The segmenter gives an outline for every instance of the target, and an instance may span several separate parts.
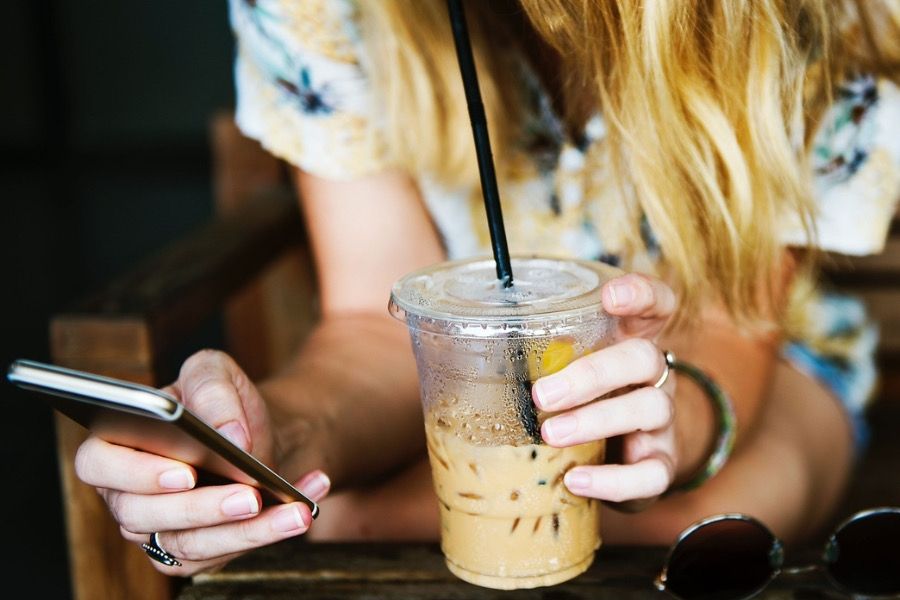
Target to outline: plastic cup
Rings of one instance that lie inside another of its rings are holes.
[[[605,443],[598,441],[565,448],[553,448],[540,441],[539,425],[547,415],[538,412],[531,398],[531,382],[560,369],[575,359],[611,344],[617,320],[603,311],[600,298],[600,285],[622,272],[603,263],[539,258],[514,258],[515,285],[505,290],[497,279],[493,260],[454,261],[438,264],[406,275],[394,285],[389,306],[391,314],[407,323],[418,367],[428,451],[441,514],[441,545],[449,570],[467,582],[495,589],[531,588],[556,584],[579,575],[589,567],[600,544],[598,502],[571,494],[562,482],[566,471],[577,465],[602,463]]]

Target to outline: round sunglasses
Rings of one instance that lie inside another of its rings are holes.
[[[811,571],[821,571],[833,587],[848,595],[870,598],[900,597],[900,507],[879,507],[856,513],[838,525],[827,541],[816,564],[799,567],[784,567],[784,545],[764,524],[745,514],[721,514],[699,521],[682,532],[669,551],[664,566],[655,583],[657,588],[681,600],[739,600],[751,598],[761,592],[779,575],[807,574]]]

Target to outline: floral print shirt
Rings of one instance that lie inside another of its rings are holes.
[[[353,0],[229,0],[231,23],[237,42],[235,73],[237,96],[236,121],[241,130],[275,155],[307,172],[329,179],[353,179],[388,168],[377,106]],[[523,68],[522,81],[532,101],[522,147],[524,160],[517,160],[500,183],[510,251],[571,256],[616,264],[625,240],[617,222],[625,208],[597,190],[604,173],[586,169],[586,156],[606,132],[600,115],[590,119],[580,140],[570,140],[536,77]],[[844,85],[815,136],[812,160],[818,211],[816,225],[820,248],[853,256],[881,252],[900,194],[900,90],[890,82],[862,75]],[[798,368],[826,384],[842,402],[857,425],[857,442],[865,443],[864,410],[876,387],[875,350],[879,335],[860,300],[817,289],[800,309],[798,333],[784,345],[784,356]],[[449,189],[425,175],[418,178],[424,201],[452,259],[491,253],[481,195],[476,189]],[[781,237],[786,245],[805,243],[802,228],[786,225]],[[656,250],[649,226],[645,234],[649,249],[647,265],[654,263]]]

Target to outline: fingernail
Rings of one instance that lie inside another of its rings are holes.
[[[591,484],[591,476],[587,473],[577,470],[570,470],[565,474],[564,479],[565,484],[568,489],[574,492],[582,492],[588,490]]]
[[[177,468],[165,471],[158,476],[158,483],[162,488],[174,490],[184,490],[193,488],[195,483],[194,477],[190,470],[183,468]]]
[[[218,428],[218,432],[242,449],[247,450],[249,447],[249,442],[248,437],[242,425],[238,421],[234,420],[224,424]]]
[[[620,307],[630,304],[634,298],[634,291],[630,285],[626,284],[615,284],[610,286],[610,294],[613,306]]]
[[[221,507],[222,512],[229,516],[240,516],[259,513],[260,507],[258,501],[255,495],[250,492],[239,492],[228,497],[222,502]]]
[[[278,511],[273,518],[272,523],[272,527],[275,531],[282,532],[290,532],[306,528],[308,525],[305,521],[301,511],[295,506],[286,506]]]
[[[331,483],[327,475],[324,472],[318,471],[312,479],[303,485],[303,491],[305,495],[315,501],[319,501],[326,494],[330,487]]]
[[[548,437],[553,441],[560,441],[574,433],[577,428],[577,419],[574,415],[566,414],[555,417],[544,422],[543,426]]]
[[[548,409],[563,399],[569,391],[570,387],[568,381],[565,377],[558,375],[552,375],[539,379],[534,386],[534,393],[540,408]]]

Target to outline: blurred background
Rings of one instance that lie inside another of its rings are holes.
[[[0,28],[0,60],[3,88],[0,98],[0,194],[5,214],[0,220],[4,269],[0,340],[3,368],[16,358],[49,360],[47,319],[157,249],[210,218],[212,201],[208,124],[214,112],[233,107],[232,68],[233,44],[225,0],[198,2],[171,0],[4,0]],[[51,412],[34,398],[14,388],[4,380],[0,384],[2,408],[3,519],[0,572],[28,583],[30,597],[64,599],[70,597]],[[213,323],[203,332],[205,346],[217,344],[218,328]]]

